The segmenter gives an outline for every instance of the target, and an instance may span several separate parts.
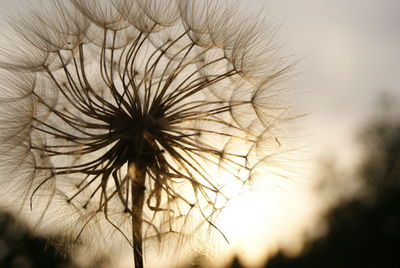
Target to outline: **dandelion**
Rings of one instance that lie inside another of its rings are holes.
[[[190,237],[200,225],[207,225],[216,230],[215,219],[230,195],[224,191],[225,180],[217,174],[227,174],[242,185],[252,180],[255,168],[278,152],[269,150],[268,144],[280,143],[275,133],[275,127],[287,118],[287,109],[280,95],[284,89],[282,85],[291,67],[279,54],[270,30],[266,29],[266,20],[242,16],[236,6],[220,1],[168,0],[76,0],[64,1],[58,0],[34,9],[29,14],[14,18],[11,24],[17,34],[12,46],[2,48],[3,57],[0,96],[0,124],[1,180],[3,199],[19,209],[21,214],[29,213],[29,219],[39,228],[64,227],[64,233],[76,241],[88,239],[91,232],[93,241],[119,236],[133,248],[135,267],[143,267],[143,242],[152,239],[163,241],[167,236]],[[190,216],[197,220],[197,225],[188,224]]]

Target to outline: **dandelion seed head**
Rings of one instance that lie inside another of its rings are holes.
[[[26,15],[14,18],[11,23],[15,31],[15,47],[2,46],[3,60],[0,65],[3,69],[0,88],[0,121],[1,183],[6,202],[18,208],[21,214],[37,215],[29,219],[38,229],[49,230],[64,228],[65,235],[73,242],[100,244],[106,253],[111,243],[98,243],[112,239],[136,247],[138,233],[146,241],[162,242],[168,237],[175,237],[182,243],[195,237],[195,232],[205,226],[218,231],[214,223],[230,194],[223,191],[227,182],[217,174],[229,174],[229,179],[244,185],[252,179],[254,168],[279,150],[268,146],[277,138],[276,126],[288,119],[287,108],[280,98],[281,82],[285,80],[291,66],[280,55],[264,19],[255,20],[240,14],[238,7],[222,1],[165,0],[76,0],[64,1],[58,0],[36,8]]]

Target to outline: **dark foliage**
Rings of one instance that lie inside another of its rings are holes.
[[[56,249],[51,245],[48,242],[45,238],[31,235],[21,224],[16,222],[9,214],[0,214],[0,268],[37,268],[56,267],[60,268],[73,267],[69,258],[64,256],[56,251]]]
[[[286,257],[282,254],[277,255],[270,261],[266,267],[270,268],[285,267],[394,267],[400,267],[400,261],[398,255],[400,236],[400,214],[399,210],[400,202],[400,191],[396,189],[394,190],[388,189],[384,192],[380,192],[379,199],[372,204],[368,204],[360,200],[355,200],[341,205],[329,213],[329,221],[330,231],[326,236],[310,244],[305,252],[300,256],[292,259]]]

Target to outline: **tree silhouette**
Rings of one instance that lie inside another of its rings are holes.
[[[400,235],[400,122],[396,117],[391,118],[390,114],[386,114],[361,131],[360,144],[364,150],[364,158],[357,170],[357,177],[363,182],[364,186],[361,194],[334,207],[327,215],[328,233],[320,239],[308,243],[304,251],[299,257],[289,258],[280,253],[269,261],[266,267],[270,268],[293,267],[394,267],[400,267],[399,249]]]
[[[67,268],[67,267],[71,268],[75,267],[70,258],[60,253],[46,238],[35,236],[31,233],[27,231],[26,227],[20,223],[15,221],[8,213],[0,213],[0,267],[5,268]]]

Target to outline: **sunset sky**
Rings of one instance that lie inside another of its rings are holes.
[[[248,8],[258,10],[265,5],[264,12],[269,14],[273,23],[281,26],[277,37],[286,42],[286,51],[295,58],[303,58],[297,69],[295,102],[299,111],[310,114],[298,122],[298,127],[302,136],[298,138],[304,144],[306,155],[301,156],[304,165],[299,176],[290,183],[276,182],[283,190],[268,192],[269,196],[265,199],[271,203],[278,199],[283,202],[285,208],[265,207],[255,207],[254,211],[247,211],[252,204],[249,200],[254,197],[245,197],[228,211],[221,223],[226,232],[238,239],[232,244],[244,255],[249,254],[245,249],[263,249],[287,243],[288,236],[301,233],[300,229],[306,225],[306,220],[312,213],[311,204],[316,200],[308,195],[311,190],[307,188],[312,182],[318,160],[325,157],[334,157],[345,165],[356,161],[353,140],[355,131],[377,113],[380,96],[384,93],[400,101],[400,0],[280,0],[249,0]],[[1,0],[0,5],[0,26],[5,24],[7,15],[11,12],[17,14],[24,11],[24,0]],[[261,215],[262,220],[269,223],[262,233],[263,240],[258,233],[244,232],[238,234],[237,230],[252,220],[255,215]],[[294,219],[302,219],[303,223],[297,231],[290,230]],[[236,209],[244,213],[248,213],[240,223],[235,218]],[[248,258],[265,257],[261,251]],[[255,198],[257,202],[264,202],[259,199],[264,193],[257,193]],[[268,210],[264,215],[259,213],[262,208]],[[284,192],[290,193],[288,198],[281,196]],[[8,38],[4,34],[1,39]]]

